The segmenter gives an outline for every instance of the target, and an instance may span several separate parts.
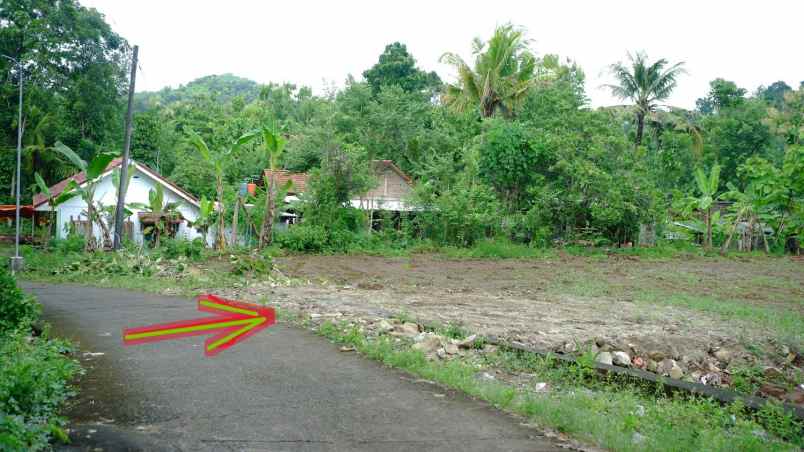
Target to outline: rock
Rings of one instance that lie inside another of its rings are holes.
[[[447,354],[444,348],[439,348],[436,352],[436,356],[441,359],[445,359],[447,358]]]
[[[632,443],[635,444],[640,444],[644,442],[646,438],[645,436],[637,432],[634,432],[632,436]]]
[[[700,378],[700,382],[706,385],[716,386],[720,385],[722,381],[720,373],[711,372],[704,375]]]
[[[454,355],[458,353],[459,349],[457,345],[452,343],[448,343],[444,348],[445,352],[450,355]]]
[[[675,379],[679,379],[683,377],[684,373],[682,369],[677,364],[673,364],[675,365],[670,369],[669,374],[670,377]]]
[[[784,395],[782,398],[785,402],[797,405],[804,405],[804,390],[797,388],[797,389]]]
[[[759,392],[763,395],[767,397],[782,398],[786,393],[786,389],[783,387],[769,383],[765,383],[760,387]]]
[[[534,386],[534,390],[537,392],[548,392],[549,388],[548,384],[544,382],[539,382],[541,383],[536,383]]]
[[[482,374],[478,375],[479,378],[485,380],[489,381],[493,381],[496,380],[496,377],[488,372],[483,372]]]
[[[361,282],[357,284],[357,288],[359,289],[368,290],[381,290],[385,287],[381,284],[368,282],[370,283],[363,282]]]
[[[781,370],[777,368],[773,367],[765,367],[763,371],[763,375],[768,379],[773,380],[784,380],[785,376]]]
[[[648,359],[646,363],[646,370],[650,371],[651,372],[657,372],[658,364],[657,362],[652,359]]]
[[[679,366],[675,360],[671,359],[666,359],[661,362],[657,368],[657,372],[675,379],[680,379],[684,374],[683,369]]]
[[[413,349],[422,351],[427,354],[428,353],[432,353],[441,347],[441,343],[443,338],[441,336],[430,333],[425,335],[422,340],[416,343],[412,347]]]
[[[721,348],[714,352],[713,355],[716,358],[720,361],[726,363],[730,362],[733,356],[732,352],[726,349]]]
[[[627,367],[631,366],[631,358],[626,352],[620,351],[616,351],[612,353],[612,358],[613,364],[620,366]]]
[[[393,330],[394,326],[390,324],[387,320],[382,320],[376,324],[376,329],[379,335],[380,334],[384,334],[389,332]]]
[[[473,348],[475,342],[477,338],[477,334],[473,334],[460,341],[456,341],[455,344],[456,345],[460,348],[468,349]]]
[[[402,324],[394,326],[394,331],[404,336],[413,336],[419,334],[419,328],[417,324],[408,322]]]
[[[577,351],[577,347],[575,343],[573,342],[568,342],[563,345],[562,350],[565,353],[573,353]]]
[[[602,364],[612,365],[613,363],[613,358],[611,353],[609,352],[603,351],[605,352],[600,352],[596,357],[596,362]]]

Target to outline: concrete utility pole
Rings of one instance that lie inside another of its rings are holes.
[[[116,209],[115,212],[115,226],[113,242],[113,249],[117,250],[120,249],[123,235],[123,223],[124,205],[127,188],[128,174],[128,166],[132,131],[133,101],[135,86],[136,72],[138,57],[138,46],[133,46],[133,55],[131,67],[130,83],[125,129],[125,135],[123,157],[121,167]]]
[[[16,177],[16,215],[15,250],[15,254],[10,260],[10,267],[12,274],[22,270],[24,264],[23,259],[19,253],[20,225],[20,179],[21,155],[23,128],[22,110],[23,104],[23,69],[21,61],[6,55],[1,55],[15,63],[18,69],[19,85],[18,125]]]

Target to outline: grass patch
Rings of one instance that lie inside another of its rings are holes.
[[[337,343],[353,346],[365,356],[486,401],[498,408],[522,415],[538,423],[568,434],[582,441],[614,450],[730,451],[735,450],[798,450],[803,444],[801,434],[802,425],[773,404],[755,415],[749,413],[740,403],[724,407],[709,399],[698,397],[668,397],[663,394],[649,395],[643,388],[598,380],[592,377],[591,367],[579,366],[557,367],[551,359],[515,352],[502,351],[491,355],[482,363],[454,360],[445,362],[427,360],[423,354],[386,337],[366,338],[357,328],[326,322],[318,328],[317,333]],[[536,376],[531,383],[546,382],[551,389],[546,393],[538,392],[530,384],[519,387],[496,381],[489,381],[478,377],[479,368],[494,366],[514,371],[525,371]]]

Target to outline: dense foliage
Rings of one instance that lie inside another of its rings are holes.
[[[62,404],[72,392],[68,385],[70,381],[79,370],[78,364],[64,355],[71,347],[65,342],[42,337],[31,337],[31,327],[39,314],[39,306],[31,297],[24,294],[16,285],[15,279],[3,270],[0,274],[0,449],[14,451],[47,450],[51,438],[66,439],[66,434],[62,429],[64,421],[58,414]]]
[[[583,70],[570,60],[549,54],[538,56],[524,30],[509,24],[500,26],[488,40],[476,39],[471,62],[447,51],[441,59],[455,67],[455,79],[444,84],[435,73],[422,71],[403,43],[388,44],[375,65],[362,71],[365,82],[349,76],[344,87],[315,96],[310,88],[287,83],[262,85],[231,75],[206,76],[178,88],[137,94],[132,155],[198,196],[216,200],[225,212],[208,212],[198,225],[211,230],[230,224],[237,210],[241,232],[267,230],[284,207],[272,188],[247,201],[256,207],[242,214],[235,199],[241,181],[259,181],[265,168],[310,172],[310,184],[297,210],[304,219],[297,232],[289,232],[279,242],[298,250],[318,250],[370,231],[374,215],[348,210],[348,199],[372,187],[371,161],[390,158],[414,180],[416,210],[394,221],[395,235],[453,245],[469,245],[483,239],[504,237],[524,244],[581,243],[624,245],[652,242],[639,232],[664,238],[695,240],[708,246],[721,246],[730,234],[763,229],[752,246],[766,239],[775,250],[801,235],[801,194],[795,174],[799,165],[804,106],[804,88],[794,89],[779,81],[752,93],[725,79],[715,79],[692,111],[661,105],[683,79],[684,65],[636,52],[624,63],[613,63],[610,89],[632,105],[591,109],[587,103]],[[24,186],[33,187],[35,169],[51,184],[74,170],[50,148],[59,139],[89,163],[103,145],[116,151],[121,135],[121,89],[128,55],[126,42],[111,31],[100,15],[71,1],[55,3],[19,0],[7,2],[0,18],[1,50],[26,60],[25,70],[35,79],[26,107],[28,154],[32,163],[24,168]],[[694,175],[700,170],[707,174],[717,165],[721,171],[709,214],[690,200],[700,196]],[[268,127],[282,139],[282,152],[268,152],[263,139],[242,139]],[[14,106],[14,69],[0,61],[0,68],[11,74],[0,86],[3,105]],[[737,212],[752,193],[773,193],[772,199],[755,206],[757,216]],[[11,149],[16,125],[9,109],[4,109],[2,147]],[[48,58],[57,47],[70,43],[63,59]],[[0,167],[11,169],[11,153],[4,151]],[[53,34],[47,23],[57,23],[62,31]],[[91,94],[93,102],[76,99]]]

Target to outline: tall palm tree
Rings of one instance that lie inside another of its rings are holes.
[[[646,115],[655,110],[658,102],[668,98],[677,85],[677,80],[680,75],[686,73],[683,61],[672,65],[665,59],[660,59],[650,65],[647,55],[642,51],[635,54],[628,53],[629,63],[618,62],[610,66],[610,71],[618,83],[604,86],[610,89],[613,95],[624,100],[630,100],[635,104],[637,124],[636,146],[641,146]]]
[[[524,99],[529,89],[536,80],[535,75],[536,59],[529,49],[527,40],[522,30],[509,24],[497,27],[490,41],[485,42],[476,37],[473,43],[474,67],[469,66],[459,55],[452,53],[445,53],[439,60],[456,68],[458,77],[457,84],[447,84],[443,97],[444,103],[460,111],[479,108],[482,117],[489,117],[498,112],[507,117],[514,117],[515,110]]]

